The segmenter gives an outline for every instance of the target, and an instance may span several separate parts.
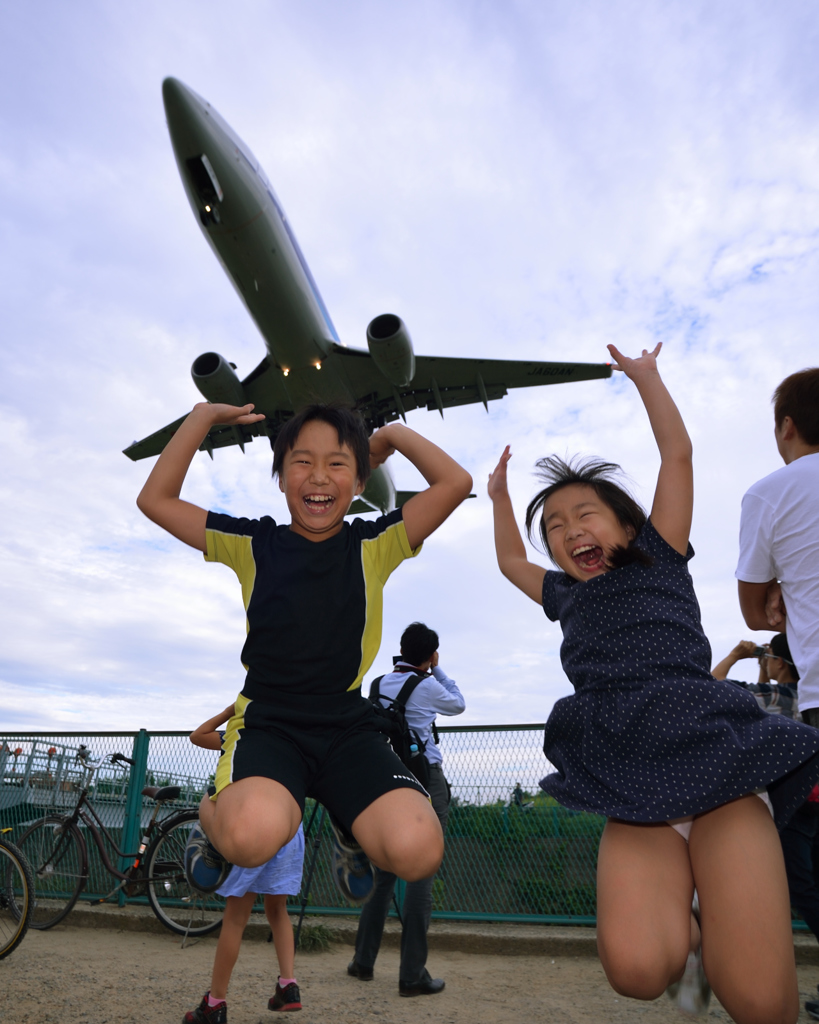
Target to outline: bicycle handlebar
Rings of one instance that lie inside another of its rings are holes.
[[[132,759],[120,753],[115,753],[110,756],[110,760],[112,763],[123,762],[128,764],[132,766],[135,765],[135,761]]]

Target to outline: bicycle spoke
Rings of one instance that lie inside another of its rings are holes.
[[[216,894],[203,895],[191,888],[184,873],[184,850],[192,827],[199,818],[196,810],[181,814],[165,827],[165,831],[155,839],[146,858],[148,876],[148,898],[153,910],[166,927],[179,934],[194,936],[206,934],[219,927],[224,907],[224,899]]]
[[[0,838],[0,959],[10,954],[22,940],[29,926],[33,900],[33,884],[29,867],[20,850],[7,840]]]

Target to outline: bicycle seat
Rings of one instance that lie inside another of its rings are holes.
[[[147,786],[142,789],[142,795],[152,798],[159,801],[178,799],[181,793],[181,788],[177,786],[155,787],[157,786]]]

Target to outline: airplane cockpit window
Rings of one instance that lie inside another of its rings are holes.
[[[200,156],[189,158],[186,163],[194,187],[199,197],[207,208],[217,202],[221,202],[224,198],[224,194],[211,164],[206,155],[202,153]]]

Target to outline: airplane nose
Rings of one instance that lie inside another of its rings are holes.
[[[162,92],[168,127],[172,138],[182,135],[193,126],[201,123],[207,104],[191,90],[180,81],[172,77],[166,77],[162,84]]]

